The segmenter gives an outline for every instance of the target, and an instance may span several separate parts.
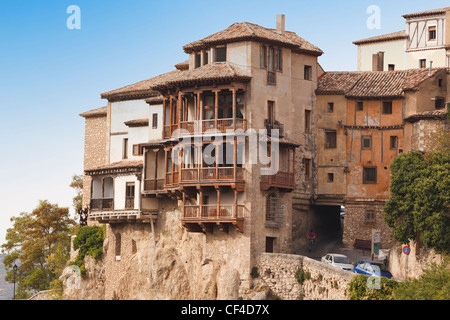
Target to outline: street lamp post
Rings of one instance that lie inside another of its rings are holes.
[[[16,277],[16,273],[18,268],[16,264],[15,263],[13,267],[14,275],[14,283],[13,300],[15,300],[15,287]]]

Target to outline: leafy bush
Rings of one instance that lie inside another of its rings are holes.
[[[311,273],[309,272],[305,272],[302,267],[300,270],[300,268],[296,270],[295,277],[297,281],[300,285],[303,285],[304,281],[309,280],[311,277]]]
[[[367,283],[369,276],[361,274],[353,277],[348,286],[349,296],[350,300],[393,300],[393,292],[394,288],[396,288],[398,284],[395,280],[391,280],[384,277],[380,277],[380,289],[369,289]]]
[[[396,300],[450,300],[450,272],[448,258],[440,265],[434,263],[429,265],[427,269],[423,270],[424,272],[418,279],[402,282],[394,290],[394,296]]]
[[[75,250],[79,250],[76,260],[70,265],[77,265],[80,269],[82,275],[86,275],[85,262],[85,256],[90,256],[97,261],[101,256],[103,252],[103,244],[105,237],[106,230],[105,226],[101,228],[97,226],[86,226],[79,229],[76,237],[73,242],[73,246]]]

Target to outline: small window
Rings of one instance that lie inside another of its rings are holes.
[[[272,237],[266,237],[266,248],[265,252],[268,253],[273,253],[274,251],[274,242],[276,238]]]
[[[305,132],[310,132],[311,130],[311,110],[305,110]]]
[[[361,139],[361,149],[372,149],[372,137],[370,136],[362,136]]]
[[[397,149],[398,145],[398,137],[396,136],[391,136],[390,139],[390,149]]]
[[[155,112],[152,116],[152,129],[157,129],[158,125],[158,114],[156,113]]]
[[[328,105],[328,111],[329,113],[333,113],[334,111],[334,104],[333,102],[329,102]]]
[[[432,41],[436,40],[437,37],[435,36],[437,35],[436,26],[431,26],[428,28],[428,32],[429,38],[428,36],[428,41]]]
[[[124,138],[123,141],[123,159],[128,159],[128,138]]]
[[[264,45],[262,45],[261,48],[261,68],[267,68],[267,47]]]
[[[139,156],[143,155],[143,151],[142,147],[138,144],[134,145],[133,146],[133,156]]]
[[[206,65],[209,63],[209,52],[207,51],[205,51],[203,55],[203,64]]]
[[[393,64],[388,64],[388,71],[395,71],[395,65]]]
[[[119,233],[115,234],[115,253],[116,257],[120,257],[121,255],[121,235],[122,234]]]
[[[420,59],[419,62],[419,68],[426,68],[426,59]]]
[[[304,161],[305,171],[305,179],[311,179],[311,159],[306,159],[305,157]]]
[[[337,144],[337,140],[336,131],[326,131],[325,134],[325,148],[336,148]]]
[[[365,213],[365,221],[368,222],[374,222],[375,220],[375,211],[373,210],[366,210]]]
[[[268,101],[268,121],[270,126],[273,127],[273,126],[275,119],[275,103],[272,101]]]
[[[327,182],[331,182],[330,183],[334,182],[334,173],[328,173],[327,176]]]
[[[201,54],[196,54],[195,57],[195,68],[197,68],[201,67]]]
[[[439,79],[438,81],[438,85],[441,89],[443,86],[443,79]]]
[[[276,70],[281,72],[282,70],[282,49],[280,48],[276,48],[275,51],[275,68]]]
[[[357,104],[357,111],[363,111],[364,103],[362,101],[358,101]]]
[[[215,62],[225,62],[226,60],[227,50],[226,52],[226,47],[220,47],[215,49]]]
[[[435,109],[441,109],[445,107],[445,99],[443,98],[436,98],[435,101]]]
[[[275,72],[275,51],[274,47],[270,46],[269,48],[268,57],[268,70],[273,72],[274,70]]]
[[[312,80],[312,66],[305,65],[304,68],[304,79],[307,80]]]
[[[366,184],[373,183],[377,183],[377,168],[375,167],[364,167],[363,170],[363,183]]]
[[[384,102],[383,103],[383,114],[392,114],[392,101],[386,101]]]

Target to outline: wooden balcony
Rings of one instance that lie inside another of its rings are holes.
[[[197,120],[193,121],[183,121],[179,124],[168,125],[164,126],[163,135],[163,139],[169,139],[174,137],[187,135],[184,133],[174,136],[175,130],[180,129],[187,131],[189,135],[199,134],[203,134],[210,130],[212,131],[216,130],[222,133],[226,133],[228,129],[229,130],[241,129],[245,131],[247,128],[245,119],[235,118],[237,119],[229,118],[224,119]]]
[[[150,223],[151,219],[156,220],[157,214],[148,213],[144,213],[138,210],[129,209],[131,210],[119,210],[91,211],[88,216],[91,221],[96,221],[100,223],[107,223],[111,224],[122,223]]]
[[[90,204],[90,210],[95,211],[109,210],[113,210],[114,208],[114,199],[108,198],[102,199],[104,198],[100,199],[91,199]]]
[[[144,193],[151,192],[159,191],[164,189],[164,179],[145,179],[144,182]]]
[[[277,174],[273,175],[262,175],[261,177],[260,188],[263,192],[264,191],[268,190],[273,187],[283,189],[290,191],[294,190],[295,186],[295,178],[294,173],[284,172],[278,172]]]
[[[243,168],[225,167],[209,167],[207,168],[185,168],[181,169],[181,178],[180,183],[203,183],[226,182],[244,182],[243,172]]]
[[[244,206],[232,204],[210,204],[208,205],[185,205],[183,208],[183,213],[182,220],[183,226],[187,228],[189,232],[212,232],[213,225],[217,225],[221,231],[228,231],[228,225],[234,225],[238,231],[243,232],[244,220]]]

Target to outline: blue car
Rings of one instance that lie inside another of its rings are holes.
[[[355,273],[362,274],[371,276],[374,275],[380,276],[388,278],[392,278],[392,274],[388,271],[386,267],[383,263],[374,261],[358,260],[360,261],[357,261],[353,269],[354,274]]]

